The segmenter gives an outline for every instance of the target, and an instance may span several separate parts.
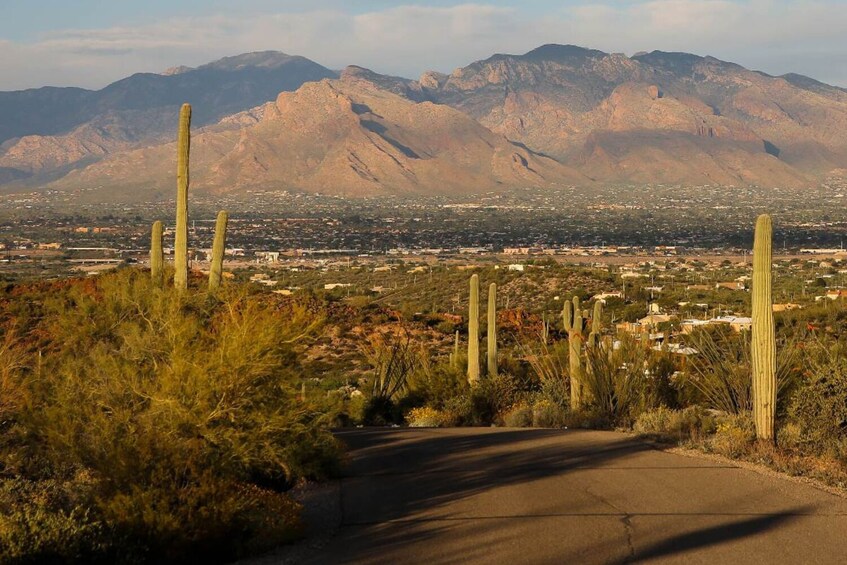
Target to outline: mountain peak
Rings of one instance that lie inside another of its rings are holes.
[[[199,69],[210,69],[226,71],[234,71],[242,69],[246,67],[255,67],[271,69],[279,67],[301,57],[293,56],[277,51],[260,51],[258,52],[251,52],[223,58],[201,66]]]
[[[579,59],[592,58],[600,58],[606,56],[604,52],[599,50],[584,48],[579,46],[568,44],[545,44],[524,54],[520,58],[533,61],[544,60]]]
[[[186,73],[195,69],[187,66],[181,65],[179,66],[171,67],[160,73],[163,76],[172,76]]]

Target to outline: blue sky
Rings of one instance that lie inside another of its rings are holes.
[[[335,69],[354,63],[382,72],[414,77],[429,69],[446,72],[497,52],[521,53],[544,43],[572,43],[611,52],[631,53],[656,49],[707,54],[771,73],[799,72],[829,83],[847,85],[847,0],[786,1],[782,0],[567,0],[474,0],[469,2],[423,0],[0,0],[0,91],[52,84],[98,88],[134,72],[156,72],[181,64],[193,66],[224,56],[250,51],[272,49],[302,55]]]

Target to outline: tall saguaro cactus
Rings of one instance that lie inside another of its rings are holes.
[[[161,221],[155,221],[152,226],[151,233],[150,258],[151,278],[154,284],[158,285],[162,284],[163,278],[164,259],[162,242],[163,228]]]
[[[773,441],[776,404],[776,367],[775,337],[772,298],[772,221],[770,215],[764,214],[757,218],[754,240],[752,295],[752,387],[754,406],[754,418],[757,438]]]
[[[479,381],[480,371],[479,346],[479,277],[475,273],[470,280],[469,314],[468,331],[468,379],[469,383],[474,384]]]
[[[598,299],[594,305],[591,323],[591,328],[588,337],[588,343],[589,347],[595,347],[599,344],[600,335],[602,331],[602,303]]]
[[[497,287],[496,283],[491,283],[489,287],[487,317],[487,374],[492,377],[497,375],[497,337],[496,314],[496,301]]]
[[[581,358],[583,335],[585,324],[578,297],[574,296],[572,302],[566,301],[563,310],[563,319],[564,327],[568,334],[569,354],[570,396],[571,410],[579,410],[583,403],[583,375]]]
[[[220,211],[217,216],[214,240],[212,251],[212,258],[210,267],[209,282],[209,289],[217,289],[221,283],[225,250],[228,215],[227,211]]]
[[[182,290],[187,288],[188,278],[188,210],[189,166],[191,107],[188,103],[183,105],[180,112],[178,139],[177,178],[178,191],[177,198],[174,268],[175,266],[174,284],[176,288]]]
[[[458,329],[455,331],[454,341],[453,352],[450,356],[450,364],[452,368],[457,369],[459,368],[460,361],[459,346],[460,338]]]

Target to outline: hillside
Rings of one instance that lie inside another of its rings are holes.
[[[249,189],[285,187],[296,190],[356,196],[433,193],[456,194],[525,186],[544,187],[555,181],[584,182],[583,176],[549,158],[537,155],[496,135],[471,118],[448,106],[429,103],[416,103],[345,73],[342,79],[305,84],[294,93],[281,93],[275,102],[248,116],[242,115],[196,133],[192,140],[192,190],[232,193]],[[143,194],[154,198],[171,192],[175,162],[174,142],[118,154],[82,171],[71,173],[57,185],[66,188],[90,186],[107,178],[114,185],[143,188]]]
[[[167,139],[172,136],[180,104],[187,101],[195,106],[195,123],[201,125],[212,124],[224,117],[275,99],[281,91],[295,90],[305,82],[336,76],[334,72],[307,59],[276,52],[260,52],[225,58],[194,69],[185,68],[171,69],[162,74],[140,73],[118,81],[98,91],[69,88],[45,88],[12,92],[0,92],[0,182],[28,178],[34,183],[61,176],[70,169],[86,165],[113,152]]]

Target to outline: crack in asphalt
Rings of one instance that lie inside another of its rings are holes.
[[[633,539],[634,529],[631,521],[631,517],[629,514],[625,514],[620,521],[624,526],[629,554],[628,558],[623,561],[625,562],[629,562],[635,559],[636,555]]]
[[[594,498],[602,504],[614,510],[621,516],[619,521],[623,525],[628,551],[628,556],[624,561],[625,563],[634,560],[636,556],[636,552],[633,539],[634,527],[631,521],[632,515],[628,512],[617,506],[598,493],[594,492],[589,488],[585,488],[585,492]]]

